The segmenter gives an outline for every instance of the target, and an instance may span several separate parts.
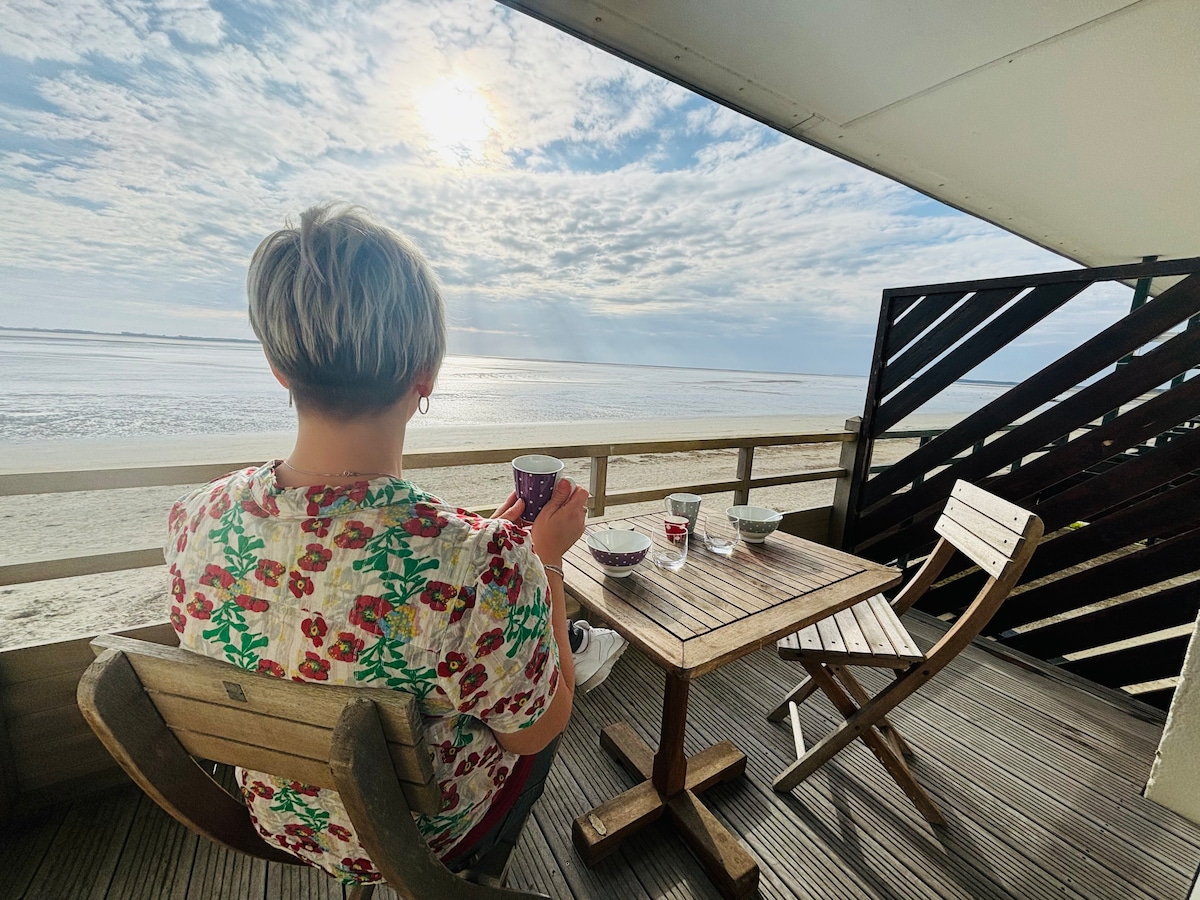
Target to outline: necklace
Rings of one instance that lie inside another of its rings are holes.
[[[361,472],[348,470],[338,473],[325,473],[309,471],[296,467],[286,460],[282,460],[281,464],[298,473],[314,477],[339,479],[343,479],[355,477],[373,478],[378,477],[387,477],[399,480],[397,476],[381,472]]]

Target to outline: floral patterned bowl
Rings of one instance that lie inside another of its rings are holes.
[[[782,514],[775,510],[754,506],[740,505],[727,508],[726,513],[731,522],[737,522],[742,540],[751,543],[762,543],[768,535],[776,530],[782,519]]]
[[[651,544],[649,537],[637,531],[614,529],[606,529],[587,534],[587,544],[590,552],[607,575],[618,578],[627,577],[632,571],[646,556]]]

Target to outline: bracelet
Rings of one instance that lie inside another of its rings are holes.
[[[549,564],[543,564],[544,569],[547,571],[556,573],[561,578],[565,579],[565,575],[563,570],[560,566]]]

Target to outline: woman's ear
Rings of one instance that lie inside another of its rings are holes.
[[[281,386],[290,390],[290,387],[287,380],[274,366],[270,366],[272,374]]]

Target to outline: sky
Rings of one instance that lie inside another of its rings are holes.
[[[1015,236],[788,137],[489,0],[371,3],[82,0],[54,4],[8,0],[0,40],[0,325],[252,338],[245,314],[244,270],[257,242],[310,204],[331,198],[358,203],[412,238],[428,257],[447,291],[451,353],[515,357],[856,375],[868,372],[881,291],[888,287],[1072,268],[1072,264]],[[1012,379],[1095,331],[1096,312],[1065,312],[973,375]],[[1101,319],[1110,320],[1128,300],[1112,296],[1101,302]]]

